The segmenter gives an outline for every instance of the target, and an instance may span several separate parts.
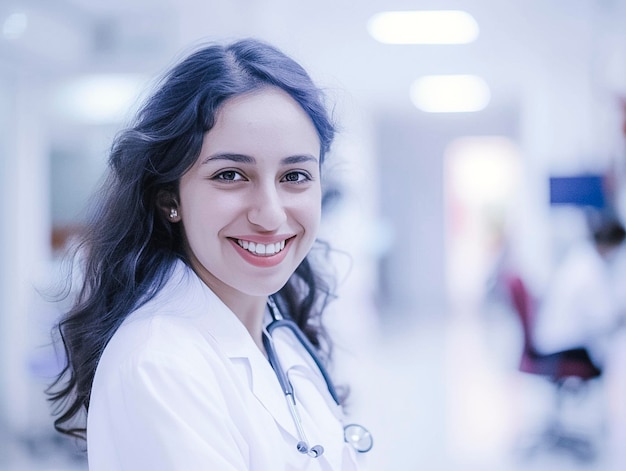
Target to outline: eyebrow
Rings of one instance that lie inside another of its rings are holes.
[[[250,156],[241,154],[225,153],[219,153],[217,154],[209,155],[200,163],[203,165],[209,162],[217,160],[227,160],[232,162],[250,164],[255,164],[257,160]],[[280,162],[281,164],[286,165],[308,162],[318,162],[317,158],[309,154],[298,154],[283,158]]]

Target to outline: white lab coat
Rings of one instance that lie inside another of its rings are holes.
[[[178,262],[171,278],[155,298],[130,315],[114,335],[103,353],[95,375],[89,409],[87,431],[89,467],[91,471],[253,470],[264,471],[295,470],[358,470],[363,457],[344,443],[341,410],[333,401],[320,374],[312,369],[302,347],[285,336],[274,337],[284,369],[289,370],[305,432],[310,443],[323,445],[325,452],[320,458],[312,458],[297,451],[298,434],[275,373],[240,321],[184,263]]]
[[[539,307],[534,334],[535,345],[542,353],[550,353],[571,348],[582,347],[587,348],[594,361],[600,366],[604,363],[611,337],[618,325],[620,317],[626,313],[626,291],[623,286],[626,279],[626,252],[620,248],[606,260],[602,258],[590,241],[583,241],[572,248],[554,276],[554,280]]]

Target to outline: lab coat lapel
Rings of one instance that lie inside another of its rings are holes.
[[[288,408],[285,397],[272,367],[253,341],[245,327],[230,309],[205,285],[201,283],[202,297],[207,302],[204,306],[205,311],[211,314],[202,316],[203,329],[211,335],[231,362],[238,375],[244,384],[251,389],[254,395],[282,428],[289,434],[297,439],[297,432]]]
[[[247,358],[250,363],[251,375],[251,385],[252,391],[255,396],[271,414],[279,425],[289,434],[297,440],[298,437],[294,422],[289,410],[286,397],[271,366],[264,356],[260,354],[256,356]]]

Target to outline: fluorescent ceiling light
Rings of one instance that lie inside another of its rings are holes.
[[[147,83],[143,76],[128,74],[105,74],[103,75],[89,75],[76,78],[66,83],[58,89],[53,99],[53,108],[61,115],[83,122],[95,124],[100,124],[121,122],[128,117],[137,103],[141,93]]]
[[[367,27],[371,36],[379,42],[387,44],[459,44],[470,43],[478,37],[479,27],[473,16],[466,12],[458,10],[430,11],[389,11],[376,14],[369,21]]]
[[[471,112],[483,110],[490,101],[490,90],[484,80],[477,76],[471,75],[431,75],[422,77],[413,82],[410,91],[411,100],[416,107],[427,112]]]

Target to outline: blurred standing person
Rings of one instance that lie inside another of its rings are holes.
[[[116,137],[110,157],[110,172],[79,253],[84,280],[76,303],[60,322],[59,329],[68,363],[49,391],[58,408],[57,430],[86,438],[90,470],[357,470],[372,438],[364,428],[344,427],[341,402],[325,371],[331,344],[320,320],[333,286],[317,269],[312,248],[323,254],[327,249],[316,240],[321,217],[323,163],[335,132],[321,93],[301,66],[272,46],[253,40],[242,40],[227,45],[211,44],[195,51],[170,70],[141,109],[132,125]]]

